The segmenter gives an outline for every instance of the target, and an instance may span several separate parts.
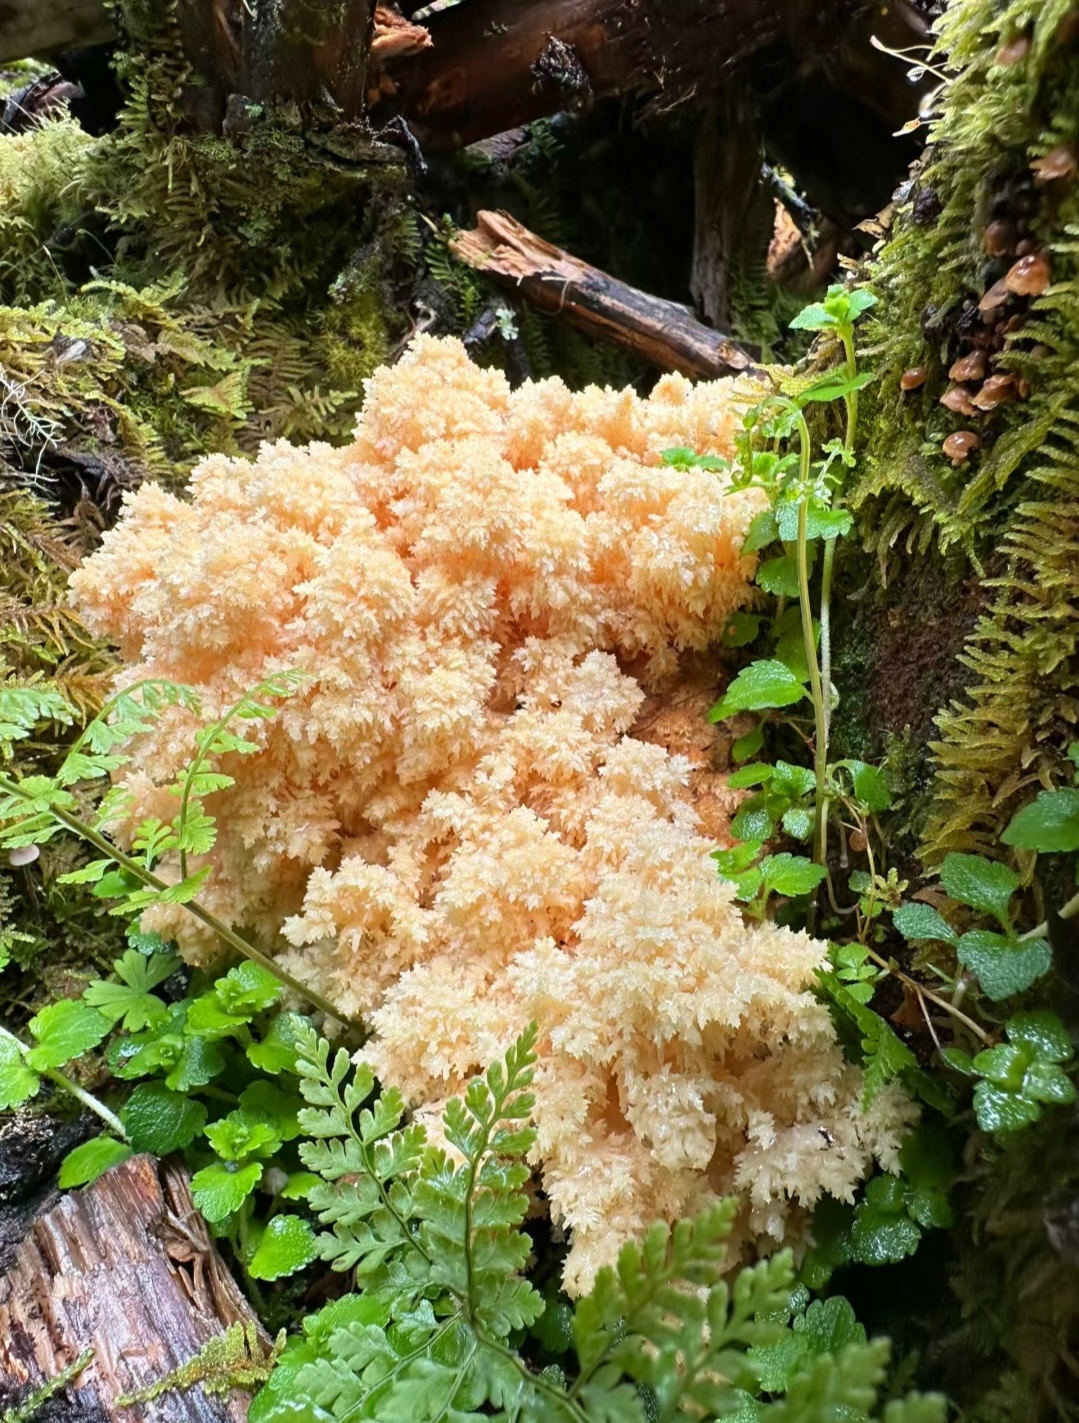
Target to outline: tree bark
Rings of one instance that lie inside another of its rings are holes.
[[[760,181],[762,158],[761,136],[751,100],[742,87],[729,82],[703,104],[694,156],[694,248],[690,287],[697,309],[717,328],[728,329],[732,316],[732,285],[741,270],[752,278],[754,267],[763,273],[773,221],[773,199],[767,187]]]
[[[360,116],[364,104],[368,53],[374,6],[370,0],[277,0],[277,4],[251,6],[235,0],[182,0],[173,13],[184,51],[192,65],[195,82],[185,90],[185,105],[200,128],[211,131],[223,124],[232,95],[257,105],[296,104],[308,119],[314,113],[328,120],[351,122]]]
[[[0,63],[36,55],[47,55],[65,48],[103,43],[114,37],[113,26],[102,0],[0,0]]]
[[[611,342],[665,370],[676,370],[695,378],[712,378],[752,369],[751,358],[724,335],[698,322],[688,308],[644,293],[583,262],[537,236],[505,212],[479,212],[477,229],[461,235],[450,244],[454,255],[503,286],[515,291],[541,310],[565,320],[594,338]]]
[[[843,49],[844,36],[864,8],[857,0],[731,0],[720,6],[709,0],[493,0],[468,0],[426,19],[432,47],[395,72],[394,108],[404,115],[428,148],[446,148],[470,143],[567,107],[567,93],[577,103],[584,97],[577,76],[541,62],[553,39],[569,50],[595,96],[635,93],[651,97],[657,109],[672,108],[724,84],[731,71],[755,54],[786,41],[800,58]],[[914,44],[924,36],[906,0],[886,0],[883,9],[895,34]],[[886,65],[900,69],[895,60],[871,50],[863,63],[870,76],[859,79],[876,99],[879,87],[872,76]]]
[[[68,1195],[30,1228],[0,1286],[0,1376],[7,1382],[37,1387],[93,1347],[93,1358],[69,1389],[87,1414],[126,1423],[135,1415],[115,1403],[118,1397],[154,1383],[198,1353],[204,1343],[236,1321],[253,1321],[251,1309],[221,1260],[192,1201],[184,1173],[175,1165],[139,1155],[111,1170],[88,1188]],[[151,1413],[156,1423],[242,1423],[248,1410],[245,1396],[211,1397],[198,1386],[155,1399]]]

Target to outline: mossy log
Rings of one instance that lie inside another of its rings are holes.
[[[515,291],[542,311],[564,320],[598,340],[608,341],[664,370],[675,370],[696,378],[712,378],[747,370],[753,365],[750,356],[724,335],[698,321],[687,307],[646,294],[612,277],[537,236],[506,212],[479,212],[476,230],[461,234],[449,245],[454,255],[500,285]]]
[[[78,1418],[130,1420],[132,1411],[116,1402],[121,1396],[147,1388],[193,1358],[204,1344],[234,1323],[253,1324],[254,1316],[240,1289],[223,1264],[199,1214],[194,1209],[185,1174],[178,1166],[142,1155],[113,1168],[87,1189],[69,1194],[30,1228],[0,1286],[0,1381],[11,1387],[37,1388],[92,1348],[94,1355],[68,1391]],[[243,1423],[248,1403],[244,1395],[210,1396],[198,1385],[183,1392],[167,1393],[153,1402],[153,1417],[160,1423]]]

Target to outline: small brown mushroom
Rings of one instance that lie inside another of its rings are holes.
[[[927,378],[927,372],[925,368],[919,366],[905,371],[900,379],[900,387],[902,391],[909,392],[919,388],[924,384]]]
[[[956,360],[949,369],[948,375],[951,380],[960,382],[969,381],[979,381],[984,377],[986,370],[986,356],[984,350],[977,350]]]
[[[1040,343],[1033,347],[1030,353],[1032,359],[1039,360],[1043,360],[1052,354],[1052,348],[1046,344]]]
[[[1031,46],[1031,42],[1028,35],[1021,33],[1001,45],[994,58],[994,64],[1001,66],[1013,66],[1023,61],[1029,53]]]
[[[999,257],[1008,255],[1015,250],[1016,232],[1014,227],[1010,222],[1000,219],[996,219],[988,224],[983,237],[984,248],[988,255]]]
[[[1036,250],[1036,243],[1030,238],[1024,238],[1016,244],[1016,256],[1021,257],[1027,255]]]
[[[1006,303],[1012,293],[1003,278],[992,285],[982,297],[979,303],[979,310],[984,314],[994,311]]]
[[[1049,287],[1051,279],[1050,260],[1045,252],[1035,252],[1020,257],[1007,273],[1003,280],[1008,290],[1016,295],[1027,296],[1039,296]]]
[[[944,440],[943,447],[943,452],[952,459],[953,466],[957,466],[964,462],[970,453],[981,447],[981,439],[976,433],[968,430],[962,430],[953,433]]]
[[[975,414],[975,408],[971,400],[970,392],[961,385],[952,385],[940,398],[939,403],[956,413],[969,416]]]
[[[1079,163],[1075,150],[1071,145],[1061,144],[1051,150],[1041,158],[1033,161],[1030,166],[1038,183],[1045,183],[1070,178],[1076,174]]]
[[[974,398],[973,404],[978,410],[988,411],[996,408],[999,404],[1015,399],[1017,379],[1012,373],[1003,373],[990,376]]]

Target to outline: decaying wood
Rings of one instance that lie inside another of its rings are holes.
[[[541,239],[505,212],[479,212],[477,229],[460,235],[450,244],[456,258],[481,270],[496,283],[512,289],[541,310],[560,317],[595,338],[616,344],[657,366],[699,378],[727,375],[752,368],[751,358],[724,335],[700,323],[687,307],[645,294]]]
[[[107,42],[115,34],[103,0],[0,0],[0,63],[36,55],[47,55],[61,49]]]
[[[373,16],[372,0],[275,0],[274,5],[250,5],[241,0],[179,0],[172,15],[193,73],[181,99],[196,125],[207,132],[220,128],[233,98],[259,105],[295,103],[309,120],[313,111],[346,122],[356,119],[364,109],[368,52]]]
[[[428,147],[441,148],[470,143],[581,102],[581,77],[595,96],[638,94],[651,97],[659,110],[683,104],[725,82],[731,71],[762,52],[786,45],[798,64],[843,48],[844,36],[856,25],[861,39],[866,6],[858,0],[704,0],[467,0],[425,19],[432,46],[401,68],[394,103]],[[865,45],[858,79],[876,104],[902,67]],[[907,0],[886,0],[872,9],[876,21],[888,20],[890,35],[917,44],[924,32]],[[562,64],[550,50],[552,39],[561,47]],[[902,100],[909,118],[910,93]]]
[[[71,1390],[102,1419],[128,1423],[139,1411],[117,1407],[116,1398],[154,1383],[196,1355],[203,1344],[235,1322],[254,1320],[249,1305],[223,1264],[191,1199],[186,1178],[181,1168],[140,1155],[109,1171],[90,1187],[67,1195],[32,1226],[0,1284],[0,1379],[38,1386],[92,1347],[95,1355]],[[158,1423],[242,1423],[248,1407],[245,1396],[209,1397],[199,1386],[157,1398],[148,1414]]]
[[[309,106],[329,101],[345,120],[355,119],[363,109],[372,6],[368,0],[276,0],[275,5],[239,6],[240,18],[238,92],[257,102],[273,102],[285,99]]]
[[[694,245],[690,288],[697,309],[718,329],[728,326],[732,318],[732,280],[739,271],[752,271],[763,264],[773,223],[773,199],[761,180],[761,135],[751,99],[742,86],[730,82],[708,97],[702,104],[694,155]]]

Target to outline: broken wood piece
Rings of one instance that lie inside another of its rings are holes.
[[[751,358],[725,335],[699,322],[688,307],[650,295],[617,280],[537,236],[505,212],[480,211],[475,230],[458,235],[449,245],[456,258],[481,271],[500,285],[512,289],[541,310],[565,320],[593,338],[613,343],[665,370],[675,370],[696,378],[711,378],[752,370]]]
[[[117,1403],[121,1396],[145,1389],[194,1357],[205,1343],[236,1322],[258,1325],[247,1301],[223,1263],[193,1202],[181,1167],[143,1155],[124,1162],[81,1191],[70,1193],[29,1229],[0,1285],[0,1380],[34,1389],[93,1348],[93,1358],[68,1388],[87,1416],[127,1423],[139,1414]],[[246,1395],[211,1396],[198,1386],[160,1396],[153,1404],[154,1423],[240,1423],[247,1417]]]

